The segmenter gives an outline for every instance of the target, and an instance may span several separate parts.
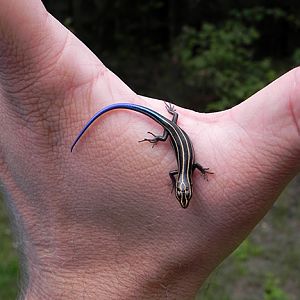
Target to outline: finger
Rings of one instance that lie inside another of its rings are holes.
[[[1,8],[0,13],[0,23],[1,29],[0,34],[3,36],[10,33],[14,33],[16,39],[29,38],[35,33],[35,27],[41,25],[44,21],[47,15],[47,11],[40,0],[26,0],[28,1],[14,0],[8,1],[4,0],[0,0],[0,4]]]
[[[35,99],[41,102],[37,92],[47,92],[47,94],[55,94],[55,99],[50,99],[52,104],[60,104],[66,90],[69,91],[85,85],[90,87],[101,78],[109,83],[99,81],[97,89],[101,88],[100,96],[104,98],[128,95],[132,92],[122,81],[109,71],[93,53],[66,28],[47,12],[40,0],[16,1],[18,0],[8,1],[0,0],[1,9],[0,14],[0,83],[6,94],[18,94],[18,97],[5,97],[16,106],[24,104],[28,107],[28,102],[33,100],[29,92],[33,94]],[[82,91],[81,98],[85,93],[85,98],[91,91]],[[32,105],[36,107],[38,102],[33,101]],[[29,111],[21,111],[24,116]]]
[[[106,68],[96,56],[67,29],[47,12],[40,0],[16,1],[6,1],[0,0],[0,84],[1,92],[0,103],[5,101],[10,105],[0,106],[2,115],[15,117],[13,121],[25,121],[27,126],[38,126],[34,132],[41,130],[53,133],[55,140],[58,132],[67,127],[66,122],[73,124],[80,121],[85,120],[99,108],[99,101],[115,99],[121,100],[127,98],[133,98],[134,94],[121,80]],[[7,106],[11,111],[7,112]]]
[[[45,78],[50,89],[54,89],[50,84],[55,82],[57,92],[67,83],[75,85],[86,82],[99,71],[99,65],[100,61],[89,51],[83,51],[83,46],[67,29],[48,13],[42,4],[39,0],[18,1],[0,1],[1,8],[0,13],[0,76],[3,90],[11,94],[17,93],[20,91],[28,92],[33,86],[37,86],[41,79]],[[55,75],[51,72],[55,71]]]

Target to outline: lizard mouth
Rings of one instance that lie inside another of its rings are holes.
[[[191,198],[191,194],[189,193],[185,193],[177,192],[176,196],[182,208],[187,208],[189,204],[189,202]]]

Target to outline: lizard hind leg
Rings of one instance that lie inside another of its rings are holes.
[[[146,141],[151,143],[153,144],[152,148],[153,147],[160,141],[166,141],[166,140],[168,136],[168,131],[164,130],[163,134],[161,136],[153,134],[153,133],[148,131],[148,133],[152,135],[154,137],[152,138],[144,138],[144,139],[139,141],[139,142],[143,142]]]

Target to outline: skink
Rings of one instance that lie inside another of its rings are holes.
[[[85,132],[91,125],[94,121],[107,112],[117,109],[126,109],[135,111],[143,114],[149,117],[161,125],[164,129],[163,134],[159,136],[149,132],[154,138],[145,138],[139,142],[147,141],[154,144],[160,141],[165,141],[169,136],[176,155],[178,168],[177,170],[170,171],[169,175],[176,192],[176,196],[182,208],[187,208],[192,197],[193,190],[192,187],[192,176],[195,169],[198,169],[205,177],[207,173],[214,174],[208,171],[210,168],[205,168],[198,163],[195,163],[194,158],[194,151],[191,140],[184,130],[183,130],[177,125],[178,115],[174,106],[168,103],[165,103],[167,111],[174,117],[170,120],[153,110],[140,105],[128,103],[117,103],[108,106],[97,112],[88,122],[78,135],[71,147],[71,152],[73,151],[74,147]]]

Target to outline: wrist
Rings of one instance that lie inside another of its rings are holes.
[[[101,240],[105,242],[104,236],[95,240],[93,244],[80,239],[80,233],[77,233],[79,237],[73,244],[73,248],[65,252],[60,249],[49,248],[45,249],[38,254],[38,258],[32,258],[33,252],[28,257],[24,288],[25,299],[79,299],[83,297],[87,299],[133,299],[153,299],[164,298],[167,294],[169,298],[191,299],[204,280],[207,273],[203,265],[203,260],[183,252],[183,246],[165,245],[159,241],[149,241],[148,246],[131,243],[135,250],[130,249],[129,245],[122,246],[110,241],[113,246],[110,251],[102,251],[107,247],[102,245]],[[63,245],[67,241],[58,241]],[[201,269],[204,274],[198,274]]]

